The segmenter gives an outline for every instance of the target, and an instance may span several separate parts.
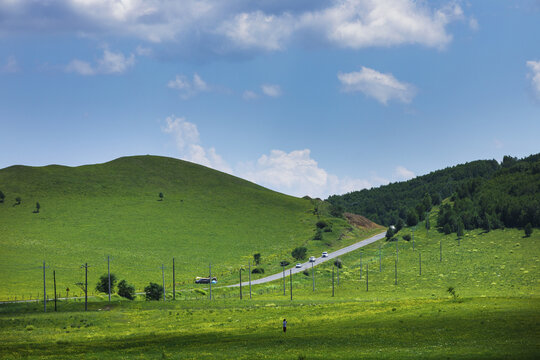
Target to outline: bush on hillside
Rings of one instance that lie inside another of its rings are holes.
[[[259,265],[261,260],[261,254],[259,253],[255,253],[253,256],[255,265]]]
[[[287,266],[291,263],[285,260],[281,261],[280,262],[280,266]]]
[[[313,240],[321,240],[323,239],[323,235],[321,229],[317,229],[317,230],[313,238]]]
[[[256,267],[252,269],[252,274],[264,274],[264,268],[260,267]]]
[[[402,238],[406,241],[410,241],[411,239],[411,235],[409,234],[405,234],[407,235],[403,235]]]
[[[395,233],[394,229],[391,227],[389,227],[387,231],[385,237],[386,235],[387,240],[393,237]]]
[[[327,221],[321,220],[316,223],[316,227],[319,229],[323,229],[328,226],[328,223],[326,222]]]
[[[409,209],[408,213],[407,214],[407,221],[406,221],[408,226],[414,226],[418,224],[418,216],[417,212],[413,209]]]
[[[0,203],[3,203],[5,198],[5,194],[1,191],[0,192]]]
[[[148,286],[144,288],[145,296],[146,296],[146,300],[160,300],[160,299],[163,295],[163,287],[155,283],[151,282]]]
[[[342,266],[342,262],[339,258],[335,260],[334,263],[335,266],[341,269],[343,265]]]
[[[451,233],[452,231],[452,229],[450,225],[449,224],[445,224],[445,226],[443,228],[443,232],[447,235]]]
[[[524,228],[525,235],[526,237],[530,237],[531,236],[533,231],[531,223],[527,223],[527,224]]]
[[[291,253],[292,257],[296,259],[297,260],[303,260],[306,256],[307,252],[307,248],[302,246],[294,249]]]
[[[108,274],[104,274],[102,275],[101,275],[98,282],[96,286],[96,291],[109,294],[109,283]],[[111,273],[110,275],[111,285],[111,293],[114,293],[114,289],[117,279],[115,275],[116,274]]]
[[[121,280],[118,284],[118,295],[125,298],[130,300],[134,300],[135,298],[135,289],[133,285],[128,284],[126,280]]]
[[[19,196],[15,198],[15,202],[14,206],[16,205],[20,205],[22,200],[21,197],[19,197]]]

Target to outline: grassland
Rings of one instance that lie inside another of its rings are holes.
[[[359,359],[441,359],[533,359],[539,357],[540,339],[539,233],[535,231],[530,238],[523,238],[522,231],[511,229],[488,232],[471,231],[459,243],[454,235],[443,235],[431,229],[428,233],[420,224],[414,233],[415,243],[399,240],[398,285],[395,285],[395,242],[382,242],[381,272],[379,272],[379,243],[363,249],[362,261],[359,250],[343,257],[339,283],[332,298],[332,265],[326,264],[316,267],[316,291],[312,291],[312,277],[301,274],[293,276],[293,298],[291,302],[288,278],[284,297],[281,281],[253,287],[251,301],[245,285],[243,301],[238,299],[238,289],[214,289],[214,301],[202,295],[195,301],[189,289],[180,289],[178,300],[162,302],[128,301],[91,301],[88,312],[81,311],[84,307],[81,301],[60,302],[58,313],[42,313],[42,304],[11,304],[0,307],[0,357],[8,359],[29,358],[148,359]],[[290,326],[286,335],[280,328],[282,318],[287,318]],[[418,274],[418,252],[422,252],[422,275]],[[369,291],[366,291],[366,264],[369,264]],[[455,288],[456,298],[447,292],[449,286]],[[410,233],[412,229],[403,229],[398,236]],[[440,242],[443,246],[442,262],[440,258]],[[360,260],[363,271],[360,278]]]
[[[333,225],[333,232],[324,233],[324,241],[312,241],[318,216],[313,213],[315,206],[312,200],[300,199],[277,193],[238,178],[197,165],[175,159],[151,156],[139,156],[118,159],[108,163],[71,168],[62,166],[32,167],[16,166],[0,170],[0,188],[6,195],[6,201],[0,204],[0,300],[38,298],[43,295],[41,266],[44,260],[47,266],[47,293],[53,294],[52,271],[56,270],[57,286],[63,296],[70,288],[70,295],[82,295],[82,290],[74,284],[85,280],[81,264],[88,263],[91,295],[99,276],[107,272],[107,256],[111,256],[111,270],[120,279],[126,279],[140,291],[151,281],[161,283],[161,265],[165,264],[168,292],[172,287],[172,257],[176,262],[176,278],[179,286],[190,284],[195,277],[208,275],[208,264],[212,263],[213,273],[224,283],[235,281],[239,266],[246,266],[254,253],[262,253],[262,265],[268,273],[279,270],[279,260],[286,259],[293,261],[289,252],[297,246],[306,245],[312,254],[346,245],[374,232],[352,229],[343,219],[327,218]],[[40,213],[33,213],[37,201],[41,206]],[[21,197],[23,203],[14,206],[16,197]],[[158,196],[161,191],[165,195],[162,202]]]

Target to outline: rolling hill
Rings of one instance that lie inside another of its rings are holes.
[[[194,277],[208,275],[208,265],[212,262],[212,271],[222,279],[236,279],[239,265],[248,263],[254,253],[262,253],[262,266],[268,272],[279,268],[279,260],[289,259],[292,263],[291,250],[302,244],[315,253],[351,241],[363,231],[351,228],[344,219],[328,218],[334,230],[324,234],[324,241],[313,241],[318,217],[314,213],[314,200],[300,199],[274,192],[239,178],[181,160],[154,156],[136,156],[117,159],[108,163],[75,167],[53,165],[42,167],[14,166],[0,170],[0,189],[5,195],[5,201],[0,204],[0,277],[3,284],[0,297],[35,297],[42,292],[42,262],[46,261],[48,277],[55,269],[59,289],[71,288],[71,293],[81,294],[81,290],[73,284],[85,280],[81,264],[89,263],[89,286],[94,289],[98,277],[107,272],[107,256],[111,256],[111,270],[120,279],[126,279],[140,290],[151,281],[162,283],[161,265],[165,263],[165,274],[170,284],[172,257],[176,262],[176,279],[181,284],[190,284]],[[40,205],[39,213],[35,212],[37,201]],[[164,193],[162,201],[158,193]],[[22,202],[17,205],[18,196]]]

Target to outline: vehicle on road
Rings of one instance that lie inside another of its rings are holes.
[[[297,268],[301,268],[302,266],[302,264],[301,263],[297,263],[295,267]]]
[[[323,259],[324,257],[328,257],[328,252],[324,251],[322,254]]]
[[[209,277],[197,277],[195,281],[196,284],[208,284],[211,282],[212,284],[216,284],[217,283],[217,279],[216,277],[212,277],[211,281]]]
[[[313,256],[312,255],[309,259],[309,262],[315,262],[316,260],[317,259]]]

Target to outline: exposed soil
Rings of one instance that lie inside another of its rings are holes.
[[[362,228],[369,229],[382,228],[382,226],[375,223],[371,221],[363,216],[351,213],[350,213],[345,212],[344,216],[351,225]]]

